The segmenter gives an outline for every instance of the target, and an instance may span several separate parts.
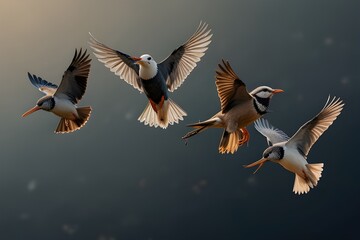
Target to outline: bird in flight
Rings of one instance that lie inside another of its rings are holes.
[[[330,100],[330,96],[329,96],[325,105],[321,111],[313,118],[300,127],[296,133],[291,137],[290,137],[282,131],[270,125],[266,120],[260,119],[255,122],[255,127],[262,135],[266,137],[269,147],[263,153],[263,157],[259,160],[243,167],[247,168],[259,165],[255,173],[261,168],[266,161],[271,161],[279,164],[289,171],[295,173],[295,180],[293,188],[293,192],[296,194],[301,194],[309,192],[311,188],[315,187],[317,185],[322,173],[324,164],[320,163],[309,164],[307,161],[307,157],[311,148],[313,145],[335,120],[342,111],[344,104],[342,100],[334,97]]]
[[[185,111],[172,100],[168,95],[179,87],[199,62],[210,44],[212,35],[206,23],[201,23],[196,31],[187,41],[172,52],[169,56],[158,64],[150,54],[144,54],[139,57],[133,57],[127,54],[109,47],[96,40],[90,33],[90,39],[89,44],[98,60],[118,76],[139,91],[144,92],[149,101],[145,109],[138,119],[141,122],[152,127],[160,127],[165,129],[170,125],[177,123],[187,115]]]
[[[75,48],[75,53],[71,63],[64,73],[62,80],[59,86],[49,82],[35,75],[28,73],[28,77],[30,81],[39,91],[43,92],[45,96],[39,99],[36,105],[21,116],[25,117],[32,113],[41,109],[53,113],[61,118],[59,123],[54,133],[68,133],[79,129],[85,125],[89,118],[91,113],[91,106],[83,107],[77,107],[77,103],[82,99],[86,89],[88,76],[89,75],[91,58],[89,60],[89,54],[86,54],[86,49],[83,53],[81,48],[79,52]]]
[[[276,89],[266,86],[259,86],[249,93],[244,82],[238,77],[231,67],[228,61],[222,60],[222,63],[218,64],[218,70],[216,70],[216,85],[221,105],[221,110],[208,120],[188,125],[190,127],[196,128],[195,130],[188,132],[182,139],[187,139],[209,128],[222,128],[224,129],[222,137],[220,141],[219,148],[219,153],[233,153],[242,145],[249,141],[250,137],[246,127],[265,114],[266,115],[272,96],[283,91],[282,89]]]

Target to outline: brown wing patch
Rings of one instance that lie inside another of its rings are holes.
[[[223,113],[227,112],[231,108],[233,104],[235,104],[239,101],[245,101],[252,98],[246,90],[246,86],[240,79],[233,70],[230,65],[228,61],[222,60],[222,64],[218,64],[219,68],[216,72],[216,83],[218,94],[221,104],[221,109]]]

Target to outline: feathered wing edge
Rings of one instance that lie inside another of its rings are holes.
[[[90,37],[89,46],[93,49],[93,53],[100,62],[101,62],[112,72],[141,92],[143,92],[142,88],[138,74],[139,69],[138,65],[134,63],[134,62],[129,55],[113,49],[100,42],[89,32]]]
[[[169,75],[166,81],[169,91],[172,92],[182,85],[186,78],[197,65],[197,64],[205,54],[211,41],[212,33],[210,35],[211,29],[207,29],[209,25],[204,22],[200,22],[199,26],[194,34],[181,46],[177,49],[173,51],[171,55],[164,60],[159,65],[169,70],[170,70]]]

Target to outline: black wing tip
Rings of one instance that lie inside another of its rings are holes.
[[[42,79],[43,78],[36,76],[38,75],[32,74],[29,72],[27,72],[29,80],[35,85],[40,81],[41,83]]]
[[[79,50],[79,52],[77,48],[75,48],[75,51],[74,56],[69,67],[68,66],[68,70],[73,71],[76,67],[77,65],[82,64],[90,64],[90,63],[92,59],[88,57],[91,55],[88,53],[86,47],[84,52],[82,46]]]
[[[87,54],[87,49],[85,47],[85,51],[83,53],[83,48],[81,47],[78,53],[77,48],[75,48],[74,61],[75,59],[77,60],[84,59],[84,57],[86,58],[85,59],[89,57],[89,55],[91,54]],[[85,57],[86,53],[87,55],[86,57]]]
[[[221,61],[218,65],[219,68],[224,72],[234,72],[231,66],[229,61],[224,59],[221,59]]]
[[[29,72],[27,72],[28,77],[30,80],[34,77],[37,77]]]
[[[222,58],[220,63],[218,63],[218,69],[216,70],[216,74],[218,74],[218,75],[225,72],[225,68],[228,64],[230,67],[229,61],[224,59],[223,60]]]

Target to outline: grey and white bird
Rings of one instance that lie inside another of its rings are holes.
[[[32,113],[41,109],[47,111],[51,112],[60,117],[62,117],[54,133],[68,133],[79,129],[85,125],[89,118],[91,113],[91,106],[83,107],[77,107],[77,103],[82,99],[86,89],[88,76],[89,75],[91,58],[89,60],[89,54],[86,54],[87,51],[82,52],[82,48],[78,53],[76,48],[75,53],[71,63],[63,75],[62,80],[59,86],[49,82],[35,75],[28,73],[29,80],[38,89],[46,95],[39,99],[36,105],[21,116],[25,117]]]
[[[283,91],[282,89],[276,89],[266,86],[259,86],[249,93],[244,83],[236,74],[231,67],[228,61],[222,60],[222,64],[218,64],[219,69],[216,72],[216,85],[221,104],[221,111],[219,112],[209,119],[205,121],[188,125],[188,126],[196,129],[187,133],[182,139],[187,139],[209,128],[224,128],[223,134],[220,141],[219,150],[220,153],[233,153],[242,145],[249,141],[250,137],[246,127],[268,112],[268,109],[272,96]]]
[[[339,98],[333,97],[330,101],[330,96],[329,96],[325,105],[321,111],[313,118],[300,127],[296,133],[291,137],[290,137],[282,131],[272,126],[265,119],[260,119],[255,122],[255,128],[263,135],[267,138],[268,144],[270,145],[263,153],[263,157],[259,160],[251,164],[243,166],[247,168],[259,165],[255,173],[261,168],[266,161],[271,161],[279,164],[289,171],[295,173],[295,180],[293,188],[293,192],[296,194],[301,194],[309,192],[311,188],[315,187],[317,185],[322,173],[324,164],[322,163],[309,164],[307,161],[307,157],[311,148],[313,145],[335,120],[341,112],[344,105],[343,101]]]
[[[187,115],[185,111],[172,100],[168,97],[168,92],[172,92],[180,86],[201,59],[210,44],[212,35],[206,23],[200,23],[199,27],[193,35],[182,45],[176,49],[165,59],[158,64],[150,54],[144,54],[140,57],[132,57],[124,53],[108,47],[97,40],[90,34],[89,46],[94,50],[94,54],[104,65],[121,78],[138,90],[145,93],[149,101],[145,109],[138,119],[141,122],[152,127],[160,127],[164,129],[173,124],[177,123]]]

